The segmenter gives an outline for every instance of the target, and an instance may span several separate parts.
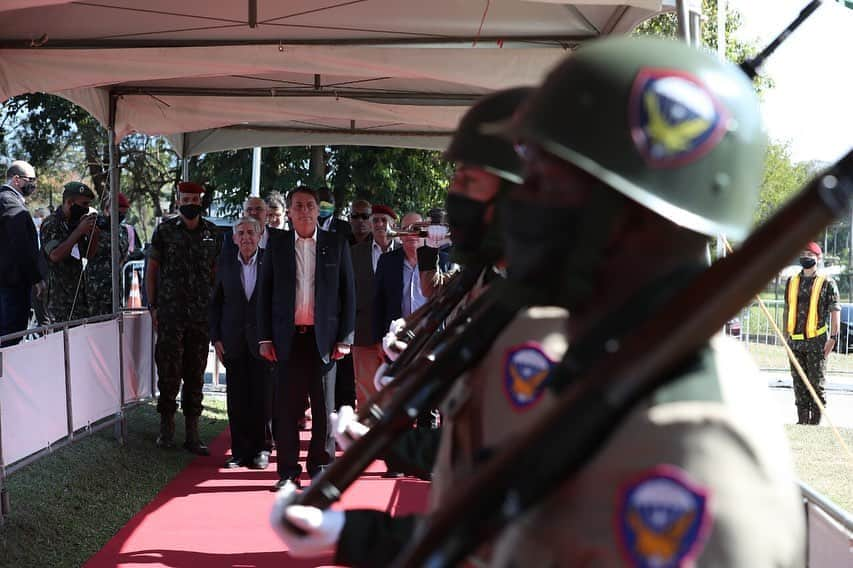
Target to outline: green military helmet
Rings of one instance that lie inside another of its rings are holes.
[[[522,179],[522,162],[512,146],[504,139],[494,134],[481,132],[481,126],[487,123],[508,120],[534,89],[530,87],[517,87],[496,92],[481,99],[467,111],[461,120],[450,144],[444,155],[446,159],[478,166],[512,183],[520,183]]]
[[[531,97],[512,129],[514,134],[583,169],[631,199],[686,228],[711,236],[723,233],[737,240],[744,239],[750,227],[762,177],[766,146],[757,97],[749,79],[735,66],[675,40],[623,37],[600,40],[585,45],[550,72],[542,86]]]

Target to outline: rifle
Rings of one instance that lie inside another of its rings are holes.
[[[325,509],[339,499],[344,490],[352,484],[370,463],[384,452],[402,432],[408,429],[421,410],[438,404],[461,374],[479,362],[488,351],[499,334],[526,304],[527,294],[505,281],[497,281],[474,304],[469,323],[461,322],[449,327],[442,335],[443,339],[430,353],[419,360],[419,364],[406,366],[406,373],[399,376],[400,385],[393,394],[387,408],[376,418],[377,422],[342,455],[337,458],[311,484],[308,489],[297,496],[294,503]],[[296,533],[300,530],[288,524],[288,529]]]
[[[471,266],[453,275],[436,296],[416,311],[414,315],[424,310],[417,319],[406,323],[405,327],[397,334],[398,339],[407,343],[407,347],[388,367],[385,374],[394,377],[407,375],[406,368],[419,361],[432,351],[432,347],[444,339],[444,334],[436,334],[437,330],[473,287],[480,275],[486,268],[482,266]],[[371,396],[363,407],[358,409],[357,420],[367,426],[372,426],[383,415],[382,404],[388,400],[393,389],[386,388]]]
[[[724,325],[728,318],[747,302],[820,230],[846,213],[853,194],[853,150],[827,172],[813,180],[796,198],[753,233],[735,253],[718,261],[665,303],[664,307],[622,340],[614,356],[599,360],[579,376],[573,376],[555,406],[485,463],[478,473],[457,486],[454,497],[426,520],[412,542],[395,561],[395,566],[451,566],[460,561],[482,541],[489,538],[562,485],[596,453],[635,404],[671,380],[671,371],[697,350]],[[574,374],[560,363],[551,379],[561,381]]]

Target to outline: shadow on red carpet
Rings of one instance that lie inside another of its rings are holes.
[[[277,479],[274,453],[268,470],[221,469],[231,445],[228,429],[210,444],[211,456],[197,458],[162,489],[160,493],[122,528],[106,545],[85,564],[86,568],[128,567],[213,568],[251,567],[302,568],[331,565],[332,558],[295,559],[289,556],[284,545],[269,526],[268,517],[275,494],[269,490]],[[344,496],[340,508],[374,508],[402,515],[422,511],[426,508],[429,483],[412,479],[384,479],[378,476],[385,470],[381,462],[372,465]],[[303,442],[301,456],[303,460],[308,446]],[[309,432],[301,432],[304,441]],[[303,485],[310,481],[303,475]]]

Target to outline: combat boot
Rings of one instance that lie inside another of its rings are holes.
[[[812,402],[810,412],[810,419],[809,424],[814,425],[819,425],[821,420],[822,414],[820,409],[816,403]]]
[[[188,451],[197,455],[204,456],[210,455],[208,447],[201,442],[198,429],[199,416],[185,416],[186,434],[186,438],[183,447]]]
[[[162,413],[160,416],[160,431],[156,441],[156,445],[161,448],[169,449],[175,447],[174,439],[175,427],[174,414],[170,414]]]
[[[810,415],[809,408],[804,406],[797,406],[798,421],[797,422],[798,425],[808,425],[810,422]]]

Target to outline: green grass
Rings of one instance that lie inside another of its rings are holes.
[[[0,529],[0,567],[79,567],[97,551],[195,457],[182,449],[163,451],[154,446],[159,426],[159,417],[153,404],[149,402],[128,411],[128,439],[123,448],[117,444],[109,428],[61,449],[10,475],[7,479],[12,511]],[[219,434],[227,423],[224,399],[207,399],[200,425],[201,436],[206,442]],[[183,439],[183,420],[178,412],[176,440],[179,445]]]
[[[786,429],[792,450],[796,472],[800,479],[847,511],[853,511],[853,465],[847,457],[830,429],[826,427],[787,425]],[[840,433],[848,446],[853,450],[853,429],[840,429]]]

